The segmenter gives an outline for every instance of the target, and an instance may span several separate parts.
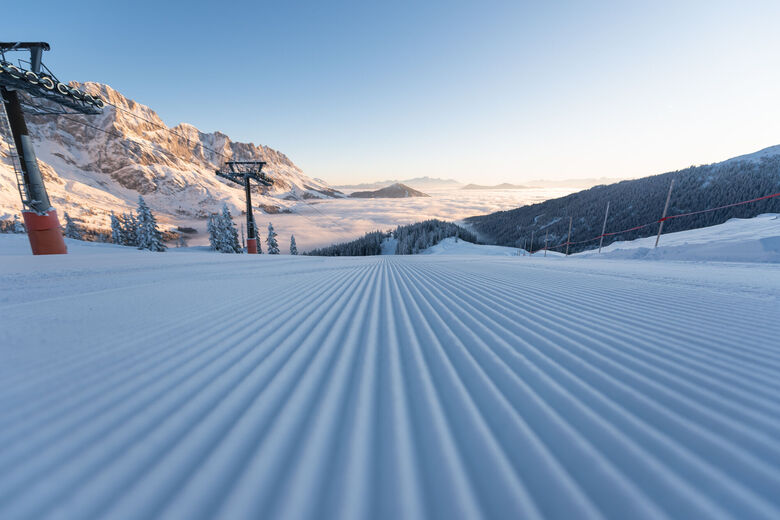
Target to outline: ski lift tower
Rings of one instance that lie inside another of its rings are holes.
[[[51,50],[49,44],[44,42],[0,42],[0,97],[5,111],[0,117],[0,123],[8,141],[9,156],[12,162],[23,207],[22,213],[33,255],[67,253],[56,210],[51,206],[24,117],[24,111],[34,114],[100,114],[105,104],[102,99],[79,90],[59,81],[42,62],[42,52]],[[17,66],[6,59],[6,53],[15,51],[29,51],[29,61],[19,60]],[[31,101],[42,98],[51,101],[46,106],[34,105]],[[19,92],[25,93],[26,97],[20,97]]]
[[[266,163],[262,161],[227,161],[222,170],[216,170],[217,176],[221,177],[244,187],[246,202],[247,236],[247,254],[257,254],[257,243],[256,228],[252,210],[250,182],[252,180],[263,186],[271,186],[274,182],[261,169]]]

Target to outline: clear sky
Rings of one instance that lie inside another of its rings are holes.
[[[48,41],[53,45],[45,60],[62,80],[101,81],[156,110],[168,125],[186,121],[205,131],[221,130],[235,140],[266,144],[283,152],[309,174],[336,183],[429,175],[483,183],[598,176],[636,177],[719,160],[780,143],[780,2],[774,1],[479,1],[335,1],[223,2],[123,1],[7,1],[0,7],[0,39]]]

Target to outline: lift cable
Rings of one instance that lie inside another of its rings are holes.
[[[205,150],[207,150],[226,159],[230,158],[223,153],[208,147],[197,141],[193,141],[185,135],[176,132],[166,125],[156,122],[137,114],[134,112],[123,108],[106,100],[106,104],[111,106],[121,111],[148,123],[158,127],[194,145],[199,145]]]
[[[40,115],[53,115],[84,126],[117,138],[119,139],[118,143],[130,152],[135,153],[135,151],[123,140],[146,148],[157,153],[162,152],[170,158],[177,158],[171,152],[151,145],[143,141],[137,141],[131,140],[119,133],[104,129],[86,122],[60,114],[37,114]],[[329,216],[321,212],[312,204],[303,199],[296,194],[294,190],[290,190],[290,195],[298,201],[303,203],[315,212],[332,223],[338,225],[339,223]],[[304,212],[297,213],[317,226],[321,223],[309,216]],[[218,155],[225,155],[215,151]]]
[[[191,144],[198,145],[204,149],[209,151],[226,159],[230,158],[223,153],[208,147],[197,141],[192,141],[190,138],[172,130],[166,125],[153,121],[134,112],[126,109],[108,101],[105,101],[106,104],[111,106],[138,119],[158,127],[171,133],[171,134],[183,139]],[[290,195],[297,200],[303,203],[324,218],[329,219],[333,224],[338,224],[332,217],[328,216],[316,209],[314,205],[301,198],[296,195],[294,190],[290,190]],[[301,212],[300,214],[317,225],[318,223]]]

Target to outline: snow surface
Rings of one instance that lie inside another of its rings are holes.
[[[616,242],[602,249],[601,257],[612,258],[661,259],[674,260],[748,262],[780,262],[780,214],[765,214],[749,219],[732,219],[720,225],[661,235],[659,247],[655,248],[656,237],[652,236],[625,242]],[[591,256],[598,253],[594,251],[585,251],[577,256]]]
[[[477,255],[500,256],[516,256],[523,253],[521,249],[502,246],[486,245],[478,245],[458,239],[457,242],[454,236],[443,240],[436,245],[425,250],[420,254],[433,255]]]
[[[740,161],[744,161],[759,162],[763,158],[775,156],[780,154],[780,145],[774,145],[752,153],[746,154],[729,159],[722,162],[725,164]]]
[[[5,254],[27,244],[24,235],[0,236],[0,519],[64,518],[341,518],[779,518],[780,502],[780,265],[659,262],[578,257],[432,255],[341,258],[166,253],[67,241],[73,255],[40,257]]]

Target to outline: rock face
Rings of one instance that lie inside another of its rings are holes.
[[[54,206],[62,213],[67,211],[91,225],[104,226],[111,211],[122,212],[135,207],[138,195],[142,194],[154,211],[168,224],[177,224],[204,217],[227,203],[234,215],[240,215],[244,207],[242,188],[217,177],[214,172],[227,160],[261,160],[267,163],[263,170],[276,181],[272,187],[256,187],[253,199],[258,212],[282,212],[299,199],[342,197],[343,195],[322,181],[308,177],[284,154],[266,146],[235,142],[221,132],[205,133],[185,122],[169,129],[152,109],[127,98],[107,85],[95,83],[77,84],[83,90],[102,97],[107,103],[101,116],[28,116],[28,124]],[[5,141],[0,144],[0,215],[18,213],[20,205]]]
[[[358,198],[397,198],[420,197],[428,197],[430,196],[403,184],[398,183],[373,191],[363,191],[353,192],[349,197]]]

